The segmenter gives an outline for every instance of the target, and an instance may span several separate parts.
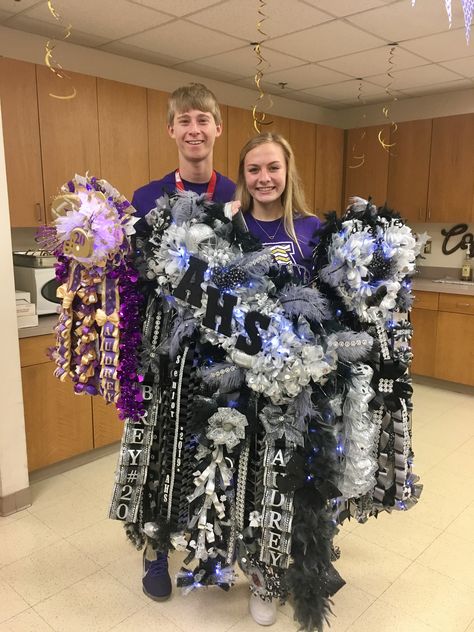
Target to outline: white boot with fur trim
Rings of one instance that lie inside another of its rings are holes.
[[[249,605],[250,614],[256,623],[263,626],[269,626],[275,623],[277,616],[277,604],[275,600],[271,600],[269,601],[261,599],[258,595],[252,593],[250,596]]]

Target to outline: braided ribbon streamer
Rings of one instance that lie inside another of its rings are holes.
[[[104,309],[98,309],[95,318],[97,323],[101,328],[101,345],[100,349],[102,361],[100,371],[100,382],[102,395],[107,402],[116,402],[119,395],[119,386],[117,370],[119,359],[119,317],[118,312],[120,307],[120,303],[117,280],[107,276],[102,283],[102,297]]]
[[[94,395],[97,391],[97,367],[98,361],[96,344],[97,332],[95,325],[95,307],[98,300],[97,289],[98,277],[84,268],[81,272],[81,286],[77,292],[78,305],[75,311],[74,321],[76,325],[73,332],[75,344],[74,349],[74,355],[76,382],[76,392],[82,392],[82,385],[87,385],[89,393]]]
[[[77,263],[73,262],[71,266],[69,280],[57,289],[57,296],[62,299],[62,306],[58,321],[55,327],[56,341],[56,349],[53,355],[56,365],[54,375],[62,381],[72,375],[71,368],[71,341],[73,317],[73,301],[80,283],[81,275],[81,270]]]
[[[188,525],[192,529],[197,525],[199,532],[196,544],[196,559],[207,560],[209,555],[208,551],[206,547],[206,542],[212,544],[215,540],[215,530],[218,525],[210,522],[208,516],[208,511],[214,506],[218,519],[221,520],[225,518],[226,514],[224,502],[216,490],[216,479],[217,473],[219,473],[224,489],[232,486],[233,475],[232,471],[228,466],[225,458],[223,445],[218,445],[212,452],[211,461],[202,473],[198,470],[193,474],[195,478],[194,483],[197,489],[187,498],[190,503],[199,497],[204,495],[204,502],[197,515],[195,515]],[[189,546],[193,546],[191,542]]]

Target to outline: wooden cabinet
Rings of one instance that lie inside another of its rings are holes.
[[[369,195],[376,206],[382,206],[386,202],[387,194],[389,155],[388,151],[384,150],[378,138],[378,134],[382,133],[382,137],[388,144],[390,136],[390,125],[381,125],[347,130],[345,153],[345,181],[343,206],[348,205],[350,197],[357,196],[368,199]]]
[[[28,471],[36,470],[88,451],[120,440],[123,429],[123,422],[119,420],[114,405],[108,405],[100,398],[74,394],[71,380],[62,383],[54,375],[54,365],[47,356],[47,349],[54,345],[54,338],[51,334],[20,339],[20,354],[28,461]]]
[[[99,125],[101,177],[107,180],[123,194],[127,199],[131,199],[134,191],[145,183],[149,182],[148,127],[147,118],[147,93],[145,88],[98,78],[98,105]]]
[[[434,375],[436,348],[438,310],[438,293],[418,291],[415,294],[413,309],[410,316],[413,327],[413,334],[412,345],[413,353],[412,372],[419,375],[430,376]]]
[[[29,472],[35,470],[87,451],[93,449],[92,406],[90,396],[76,396],[70,384],[62,384],[53,374],[54,366],[46,355],[46,349],[55,342],[52,335],[20,339],[20,349],[22,381],[28,461]]]
[[[94,448],[98,448],[113,443],[120,441],[122,436],[124,425],[123,421],[119,419],[116,408],[114,404],[107,404],[103,398],[99,397],[93,397],[92,402],[93,428],[93,436]]]
[[[438,314],[437,311],[414,308],[411,313],[411,320],[413,328],[413,334],[412,345],[413,355],[412,370],[413,374],[428,376],[434,376],[434,372],[436,349],[436,343]]]
[[[214,147],[213,160],[214,168],[219,172],[228,177],[228,151],[228,108],[224,105],[220,105],[220,109],[222,121],[223,129],[221,136],[216,139]],[[233,177],[230,178],[235,181]]]
[[[315,172],[314,179],[315,185],[315,211],[322,218],[322,213],[332,210],[341,211],[344,162],[344,130],[330,126],[316,125],[316,149]]]
[[[411,313],[411,319],[414,330],[412,345],[414,356],[412,366],[412,373],[468,385],[474,386],[474,296],[416,291],[415,296],[414,308]]]
[[[438,316],[438,321],[436,345],[435,377],[446,380],[468,385],[474,385],[474,314],[459,313],[444,311],[439,311]],[[474,312],[474,297],[461,297],[464,304],[470,302]]]
[[[0,57],[0,94],[9,202],[11,227],[29,227],[42,225],[45,221],[43,182],[37,96],[34,64]]]
[[[436,352],[435,377],[464,384],[474,385],[474,296],[455,294],[440,294],[438,318],[438,326],[436,342]]]
[[[454,116],[438,118],[433,120],[428,200],[427,220],[431,222],[470,222],[473,218],[474,172],[474,113]]]
[[[387,203],[389,207],[400,213],[402,217],[411,222],[422,222],[426,221],[430,157],[432,123],[431,119],[422,120],[399,123],[396,131],[391,135],[390,142],[395,144],[390,153],[389,157]]]
[[[316,147],[316,124],[291,119],[290,126],[289,141],[292,147],[294,153],[297,168],[305,194],[306,200],[310,210],[314,211],[315,181]]]
[[[148,138],[149,158],[150,180],[156,180],[161,178],[166,174],[176,169],[178,162],[178,155],[175,141],[170,137],[167,128],[167,106],[169,93],[156,90],[147,89],[148,115]]]
[[[76,98],[64,100],[51,97],[49,93],[60,94],[64,92],[64,81],[59,79],[46,66],[37,66],[37,83],[44,185],[47,221],[50,222],[50,205],[53,198],[58,192],[61,186],[77,173],[83,175],[88,171],[90,175],[100,176],[99,141],[96,77],[73,73],[67,73],[71,78],[71,84],[66,83],[67,88],[72,84],[77,90]]]

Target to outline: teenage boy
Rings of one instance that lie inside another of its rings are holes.
[[[135,216],[144,217],[156,204],[156,200],[166,193],[170,193],[177,189],[194,191],[199,194],[207,193],[209,199],[215,202],[226,203],[232,201],[236,185],[230,180],[213,169],[213,151],[215,140],[222,134],[222,117],[214,94],[202,84],[192,83],[177,89],[171,94],[168,103],[167,125],[170,136],[175,140],[178,151],[178,168],[159,180],[153,181],[137,190],[133,197],[132,203],[137,212]],[[152,599],[160,601],[169,598],[172,588],[168,567],[168,553],[158,553],[149,546],[145,546],[144,561],[143,591]],[[139,225],[145,221],[140,219]]]
[[[206,193],[211,201],[223,203],[231,202],[235,191],[235,183],[213,169],[213,151],[215,140],[222,134],[222,117],[214,94],[202,84],[192,83],[174,90],[168,102],[167,125],[170,136],[175,140],[178,151],[178,168],[159,180],[153,181],[137,190],[133,197],[132,203],[137,211],[137,216],[142,217],[155,207],[155,201],[165,193],[169,193],[177,189],[194,191],[199,194]]]

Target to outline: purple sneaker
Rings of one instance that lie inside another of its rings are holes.
[[[168,555],[165,553],[160,553],[150,552],[155,556],[155,560],[149,560],[147,554],[144,554],[144,575],[142,580],[143,592],[150,598],[156,601],[163,601],[169,598],[171,594],[172,588],[171,580],[168,569]]]

